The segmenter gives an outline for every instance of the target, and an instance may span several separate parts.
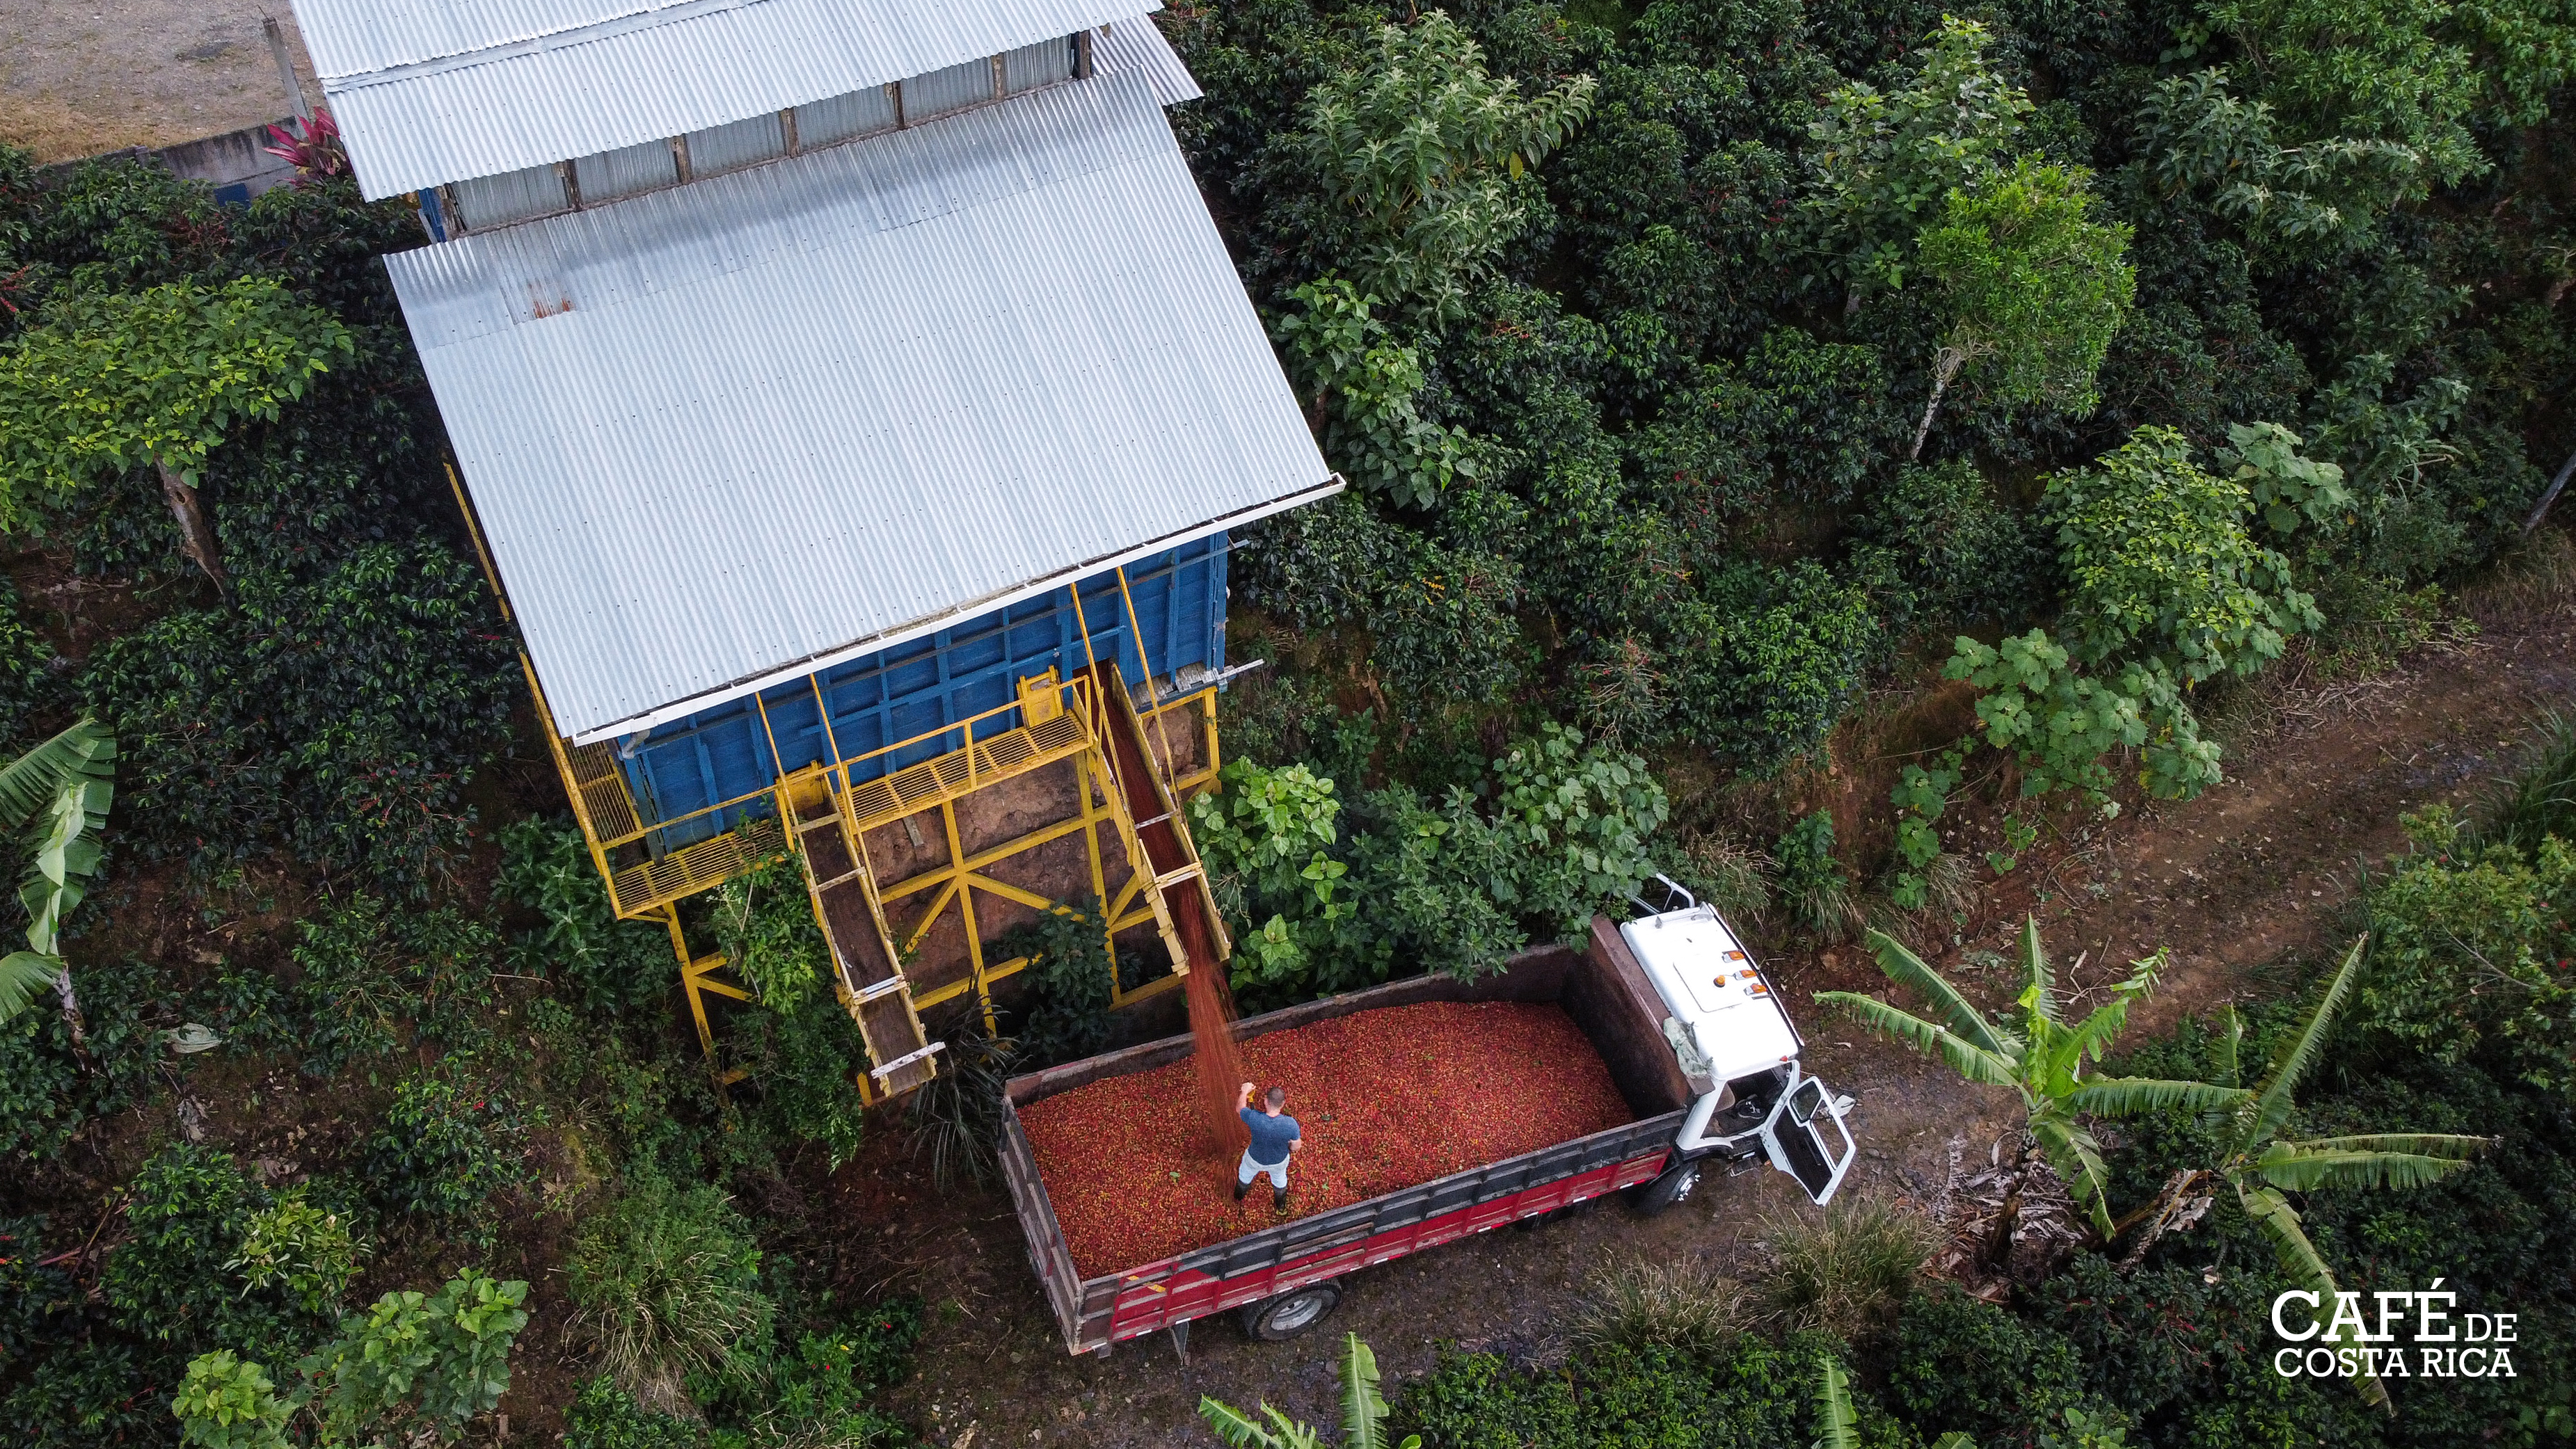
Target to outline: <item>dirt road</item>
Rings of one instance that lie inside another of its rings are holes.
[[[68,160],[129,146],[162,146],[278,119],[292,110],[261,29],[263,14],[274,14],[283,29],[309,101],[319,104],[321,93],[283,0],[19,0],[0,8],[0,142],[31,149],[39,162]]]
[[[1989,890],[1941,963],[2000,999],[2007,979],[1971,953],[2006,952],[2024,909],[2040,913],[2046,938],[2080,991],[2125,976],[2128,961],[2164,944],[2174,952],[2165,987],[2141,1021],[2151,1028],[2244,992],[2276,988],[2297,962],[2334,950],[2359,864],[2401,848],[2396,813],[2437,800],[2461,801],[2509,765],[2536,712],[2576,696],[2576,634],[2559,608],[2498,596],[2482,607],[2477,639],[2422,649],[2397,672],[2364,684],[2284,692],[2265,736],[2231,763],[2229,783],[2195,803],[2134,811],[2093,838],[2038,852]],[[1804,1205],[1776,1172],[1709,1181],[1688,1205],[1646,1221],[1616,1205],[1532,1232],[1500,1231],[1347,1277],[1343,1305],[1314,1335],[1284,1344],[1253,1343],[1224,1318],[1200,1325],[1185,1367],[1165,1336],[1119,1345],[1107,1358],[1069,1359],[1046,1314],[1005,1201],[989,1191],[938,1202],[883,1133],[872,1156],[837,1179],[828,1219],[862,1225],[853,1290],[916,1290],[935,1306],[917,1380],[899,1392],[896,1407],[948,1446],[974,1426],[976,1445],[1164,1445],[1205,1442],[1193,1411],[1202,1392],[1247,1406],[1262,1397],[1319,1425],[1338,1422],[1329,1346],[1350,1329],[1374,1345],[1390,1385],[1428,1369],[1443,1344],[1543,1360],[1565,1352],[1560,1329],[1587,1276],[1617,1255],[1747,1257],[1766,1218]],[[1953,1134],[1981,1155],[2013,1120],[2005,1094],[1973,1088],[1811,1011],[1812,1066],[1858,1099],[1854,1124],[1866,1151],[1851,1190],[1918,1198],[1944,1177]],[[1855,949],[1775,956],[1774,966],[1793,999],[1817,989],[1884,985]]]

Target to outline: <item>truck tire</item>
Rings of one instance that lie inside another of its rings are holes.
[[[1330,1313],[1339,1300],[1340,1291],[1334,1283],[1325,1282],[1305,1286],[1246,1306],[1241,1311],[1241,1321],[1247,1335],[1261,1341],[1279,1341],[1294,1337],[1308,1330]]]
[[[1632,1202],[1635,1211],[1642,1216],[1656,1215],[1687,1199],[1696,1185],[1702,1164],[1697,1160],[1672,1167],[1650,1182],[1635,1190]]]

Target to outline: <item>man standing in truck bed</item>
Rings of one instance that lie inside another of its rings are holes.
[[[1302,1149],[1302,1134],[1296,1119],[1283,1113],[1287,1095],[1283,1087],[1273,1086],[1264,1097],[1264,1110],[1256,1113],[1251,1105],[1255,1084],[1242,1082],[1237,1111],[1251,1137],[1241,1161],[1234,1196],[1238,1203],[1244,1199],[1257,1175],[1267,1172],[1273,1184],[1273,1210],[1285,1209],[1288,1165],[1292,1156]]]

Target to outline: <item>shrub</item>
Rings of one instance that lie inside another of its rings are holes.
[[[1876,1200],[1845,1198],[1817,1216],[1782,1217],[1765,1224],[1768,1259],[1760,1291],[1767,1311],[1790,1326],[1826,1329],[1849,1341],[1889,1328],[1916,1286],[1919,1267],[1939,1244],[1928,1222],[1911,1212]]]
[[[1836,833],[1830,811],[1818,810],[1796,821],[1778,839],[1772,851],[1772,872],[1776,899],[1783,914],[1798,926],[1823,940],[1840,940],[1856,934],[1864,923],[1845,867],[1836,855]]]
[[[176,1141],[149,1158],[131,1181],[125,1212],[129,1240],[110,1254],[101,1284],[121,1323],[139,1336],[167,1342],[214,1339],[265,1342],[277,1325],[266,1300],[246,1300],[230,1267],[266,1197],[224,1152],[195,1144]]]
[[[2352,1026],[2382,1047],[2455,1065],[2486,1049],[2500,1054],[2515,1076],[2548,1090],[2576,1087],[2576,987],[2567,964],[2576,958],[2576,932],[2569,929],[2568,893],[2576,890],[2576,852],[2555,836],[2544,836],[2528,858],[2505,844],[2471,855],[2455,854],[2459,838],[2442,806],[2408,819],[2419,846],[2369,898],[2373,936],[2369,966],[2353,1008]]]
[[[2027,522],[1999,499],[1970,463],[1956,460],[1935,466],[1907,465],[1870,499],[1856,529],[1863,542],[1855,551],[1854,573],[1869,586],[1890,634],[1901,634],[1911,626],[2016,617],[2034,603],[2043,559]]]
[[[1595,1449],[1607,1445],[1799,1446],[1815,1441],[1816,1362],[1829,1346],[1809,1336],[1777,1344],[1747,1335],[1715,1359],[1697,1358],[1668,1349],[1607,1347],[1584,1354],[1562,1369],[1516,1369],[1492,1354],[1446,1355],[1429,1374],[1409,1385],[1393,1407],[1389,1440],[1418,1432],[1425,1449]],[[1897,1426],[1865,1407],[1861,1416],[1863,1443],[1897,1444]]]
[[[386,1212],[431,1219],[476,1239],[488,1234],[489,1225],[479,1218],[491,1194],[525,1180],[525,1123],[517,1104],[504,1094],[424,1070],[400,1082],[381,1126],[365,1143],[368,1189]],[[451,1061],[442,1065],[451,1073],[461,1064]]]
[[[300,1051],[307,1074],[330,1077],[354,1063],[380,1058],[408,1039],[452,1050],[476,1046],[490,1033],[487,1014],[495,1000],[491,966],[500,944],[490,928],[451,907],[400,910],[381,897],[360,891],[342,903],[327,904],[297,926],[301,938],[291,955],[303,975],[295,996],[304,1022]]]
[[[2054,1331],[1969,1296],[1955,1284],[1944,1283],[1907,1299],[1898,1316],[1894,1367],[1887,1386],[1890,1401],[1913,1423],[1967,1431],[1978,1444],[2026,1443],[2064,1407],[2092,1404],[2085,1387],[2087,1365],[2072,1343]]]
[[[1743,768],[1764,770],[1824,739],[1862,683],[1862,668],[1877,644],[1878,630],[1862,592],[1837,581],[1812,562],[1802,561],[1788,569],[1739,564],[1718,568],[1697,597],[1683,603],[1668,622],[1673,734]]]
[[[1029,1070],[1092,1056],[1106,1049],[1116,1028],[1110,1014],[1111,988],[1110,960],[1097,898],[1085,910],[1062,905],[997,938],[985,951],[988,960],[1027,956],[1030,962],[1019,975],[1026,995],[1012,1038],[1014,1063]],[[1145,975],[1132,960],[1127,966],[1129,986],[1141,983]]]
[[[707,1437],[705,1425],[691,1419],[643,1407],[612,1378],[605,1375],[584,1380],[565,1413],[564,1449],[696,1449]]]
[[[1523,918],[1546,923],[1568,942],[1582,939],[1596,910],[1633,893],[1653,869],[1644,844],[1670,814],[1666,793],[1638,756],[1586,746],[1579,733],[1551,721],[1495,759],[1494,832],[1498,848],[1516,859],[1509,874],[1488,877],[1488,888],[1499,902]]]
[[[668,1411],[684,1403],[680,1382],[688,1373],[722,1373],[738,1350],[766,1337],[775,1309],[760,1287],[760,1255],[746,1223],[721,1192],[709,1185],[676,1186],[655,1176],[635,1180],[621,1199],[582,1226],[570,1263],[568,1285],[583,1328],[598,1344],[606,1372],[647,1406]]]
[[[265,572],[242,575],[236,610],[174,612],[93,653],[81,684],[90,707],[119,733],[121,785],[137,807],[124,815],[149,854],[186,854],[202,868],[279,846],[327,869],[359,872],[386,890],[417,899],[446,877],[472,823],[462,793],[473,772],[504,739],[515,680],[510,651],[478,569],[442,546],[378,544],[353,551],[312,584]]]
[[[713,930],[732,965],[754,988],[761,1004],[783,1015],[791,1015],[819,992],[828,992],[835,973],[798,866],[782,856],[725,882],[717,888]]]
[[[75,978],[85,1025],[86,1049],[75,1050],[69,1028],[49,994],[12,1020],[0,1023],[0,1154],[40,1161],[56,1157],[88,1120],[108,1116],[156,1096],[165,1083],[160,1070],[169,1053],[157,1031],[179,1023],[169,1018],[168,989],[155,969],[144,962],[131,960],[79,967]]]
[[[650,925],[616,919],[606,890],[577,827],[534,817],[505,826],[500,833],[502,856],[499,885],[509,898],[541,918],[541,927],[518,937],[512,956],[523,973],[565,982],[588,1009],[613,1013],[658,998],[676,983],[677,961],[665,932]]]
[[[2310,597],[2293,587],[2287,559],[2254,543],[2246,526],[2255,506],[2243,484],[2214,477],[2192,464],[2188,441],[2171,429],[2147,427],[2091,466],[2054,474],[2048,483],[2043,514],[2056,533],[2060,566],[2067,576],[2071,651],[2086,663],[2151,662],[2192,685],[2225,674],[2248,676],[2281,654],[2287,636],[2322,626]]]
[[[2576,713],[2553,709],[2544,712],[2537,722],[2536,739],[2522,762],[2478,816],[2470,838],[2476,843],[2507,846],[2526,858],[2535,857],[2547,836],[2576,842]]]
[[[1677,1259],[1641,1254],[1611,1264],[1593,1275],[1570,1332],[1575,1343],[1588,1348],[1667,1349],[1696,1358],[1713,1359],[1748,1325],[1754,1314],[1744,1286],[1718,1272],[1707,1260],[1696,1257]]]
[[[799,1334],[795,1349],[772,1364],[769,1389],[755,1426],[760,1442],[775,1445],[831,1444],[846,1449],[897,1448],[915,1442],[910,1430],[899,1421],[867,1405],[865,1400],[900,1381],[910,1370],[911,1352],[921,1333],[921,1307],[918,1299],[906,1297],[883,1301],[829,1332]]]
[[[316,1316],[334,1311],[368,1246],[358,1238],[347,1216],[311,1202],[306,1189],[299,1184],[249,1216],[237,1256],[225,1265],[239,1274],[244,1286],[253,1292],[276,1286],[291,1301]]]

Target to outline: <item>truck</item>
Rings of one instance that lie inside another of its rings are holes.
[[[1019,1111],[1042,1099],[1123,1074],[1154,1070],[1190,1056],[1192,1038],[1176,1036],[1014,1077],[1005,1084],[999,1151],[1002,1174],[1035,1269],[1070,1354],[1105,1354],[1114,1343],[1167,1329],[1184,1358],[1192,1322],[1231,1311],[1253,1338],[1280,1340],[1312,1328],[1336,1306],[1343,1276],[1502,1225],[1561,1216],[1612,1194],[1625,1194],[1639,1213],[1658,1213],[1687,1198],[1708,1166],[1768,1162],[1821,1206],[1835,1196],[1857,1153],[1846,1119],[1854,1103],[1803,1070],[1803,1041],[1769,978],[1721,914],[1660,875],[1661,898],[1622,923],[1596,916],[1585,950],[1553,945],[1516,956],[1502,973],[1474,980],[1424,975],[1243,1019],[1237,1026],[1242,1040],[1365,1011],[1432,1001],[1557,1002],[1598,1052],[1635,1121],[1143,1264],[1084,1278],[1077,1270]]]

